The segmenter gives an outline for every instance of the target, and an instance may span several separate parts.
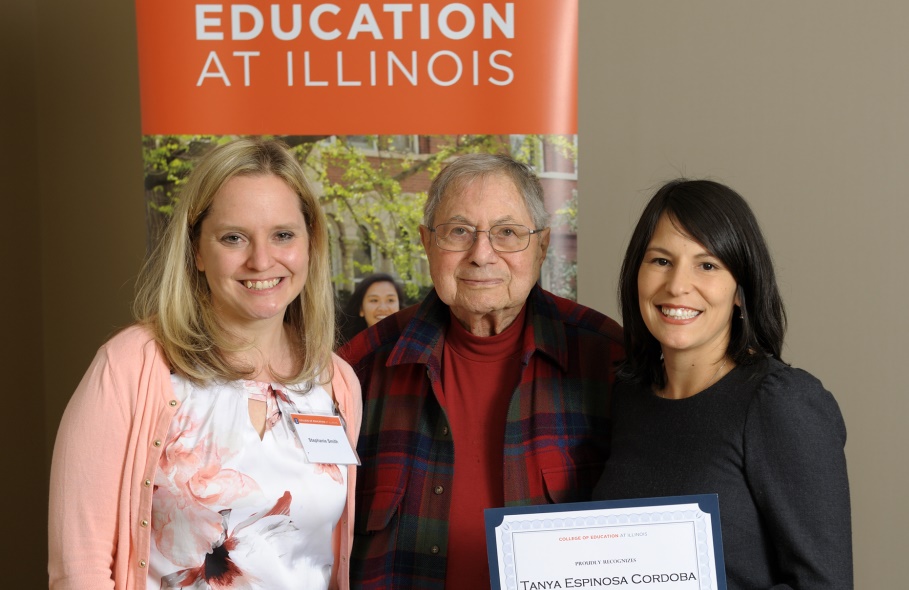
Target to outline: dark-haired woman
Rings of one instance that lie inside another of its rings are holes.
[[[399,311],[404,300],[404,295],[402,287],[391,275],[383,273],[374,273],[363,278],[353,292],[343,311],[341,331],[342,343],[350,340],[357,334],[388,316]]]
[[[620,297],[628,356],[614,397],[612,453],[594,495],[595,500],[714,493],[719,497],[728,589],[842,589],[853,588],[849,491],[844,453],[846,430],[836,401],[814,376],[781,362],[786,319],[769,252],[755,218],[746,202],[732,189],[711,181],[674,180],[661,188],[647,205],[628,246],[620,276]]]

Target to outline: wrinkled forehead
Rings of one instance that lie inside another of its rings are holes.
[[[532,216],[524,197],[511,177],[501,172],[489,172],[456,179],[447,188],[443,194],[434,215],[433,223],[445,223],[455,216],[462,216],[467,208],[468,194],[482,193],[483,213],[492,214],[506,222],[518,222],[523,223],[532,221]]]

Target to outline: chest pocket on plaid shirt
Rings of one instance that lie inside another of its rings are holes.
[[[373,475],[376,483],[370,488],[361,489],[358,485],[355,512],[355,532],[360,535],[384,530],[388,525],[399,508],[405,492],[404,481],[404,471],[398,467],[375,468]]]

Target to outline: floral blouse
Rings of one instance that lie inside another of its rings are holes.
[[[325,589],[329,584],[333,560],[332,533],[346,502],[347,466],[308,463],[290,413],[334,415],[333,399],[323,387],[315,386],[306,393],[256,381],[214,382],[199,387],[174,374],[172,381],[175,391],[184,391],[184,401],[170,427],[154,484],[148,588],[273,590],[287,588]],[[261,439],[249,418],[249,400],[266,403],[265,431]]]

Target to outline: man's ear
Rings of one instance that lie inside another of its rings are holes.
[[[432,233],[429,228],[421,224],[419,227],[420,232],[421,242],[428,256],[432,238]]]
[[[540,243],[539,247],[541,248],[541,261],[545,260],[548,252],[548,248],[550,243],[551,232],[551,228],[547,227],[540,234]]]

